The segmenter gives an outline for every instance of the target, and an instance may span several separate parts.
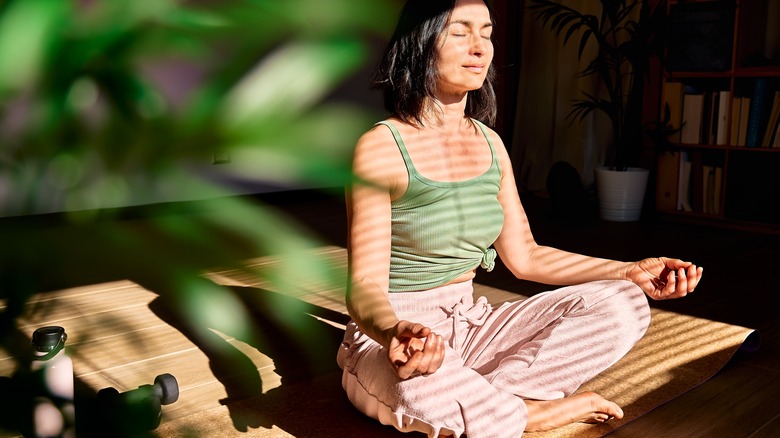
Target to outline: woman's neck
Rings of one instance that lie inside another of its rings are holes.
[[[459,129],[467,118],[465,112],[467,97],[465,94],[461,99],[446,99],[442,100],[438,98],[429,102],[426,120],[426,125],[447,130],[453,129],[455,130]]]

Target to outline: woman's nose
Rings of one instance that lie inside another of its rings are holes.
[[[475,55],[483,55],[486,50],[486,45],[488,42],[486,39],[479,35],[475,35],[473,39],[471,47],[471,53]]]

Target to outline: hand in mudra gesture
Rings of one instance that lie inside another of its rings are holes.
[[[629,273],[629,278],[643,289],[647,296],[655,300],[673,299],[683,297],[695,289],[702,277],[703,269],[690,262],[662,257],[644,259],[636,263]]]
[[[414,376],[434,373],[442,364],[444,357],[445,349],[444,342],[440,335],[431,332],[429,328],[423,325],[401,320],[394,328],[390,342],[387,349],[389,361],[396,371],[399,378],[404,379]]]

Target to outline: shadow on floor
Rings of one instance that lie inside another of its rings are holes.
[[[297,437],[333,437],[400,436],[394,429],[384,427],[361,414],[353,408],[341,387],[341,371],[336,364],[335,355],[343,336],[343,330],[324,321],[344,325],[350,320],[348,316],[298,299],[266,290],[250,287],[228,287],[250,313],[253,326],[249,336],[229,332],[221,327],[207,327],[246,343],[272,359],[275,373],[281,376],[282,385],[264,392],[262,379],[257,367],[246,355],[213,331],[193,326],[187,315],[181,313],[181,305],[158,289],[159,297],[150,303],[150,309],[160,318],[181,332],[208,357],[210,369],[229,395],[219,402],[229,410],[233,428],[238,432],[250,432],[254,429],[268,429],[275,426]],[[197,415],[176,421],[195,433],[212,430],[213,420],[206,416]]]

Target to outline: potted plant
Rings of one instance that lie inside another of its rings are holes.
[[[642,118],[644,86],[654,58],[663,59],[663,42],[660,34],[666,16],[662,1],[636,0],[600,0],[601,16],[585,13],[555,0],[530,0],[529,8],[544,25],[563,38],[564,45],[575,35],[579,35],[578,60],[582,58],[589,43],[596,44],[597,50],[580,74],[584,76],[596,75],[604,90],[603,95],[583,92],[583,98],[575,99],[569,116],[571,120],[581,121],[596,111],[607,115],[611,125],[613,142],[608,149],[606,166],[596,170],[597,193],[600,201],[600,216],[606,220],[627,221],[639,220],[649,171],[639,167],[644,136]],[[624,179],[638,180],[635,184]]]

